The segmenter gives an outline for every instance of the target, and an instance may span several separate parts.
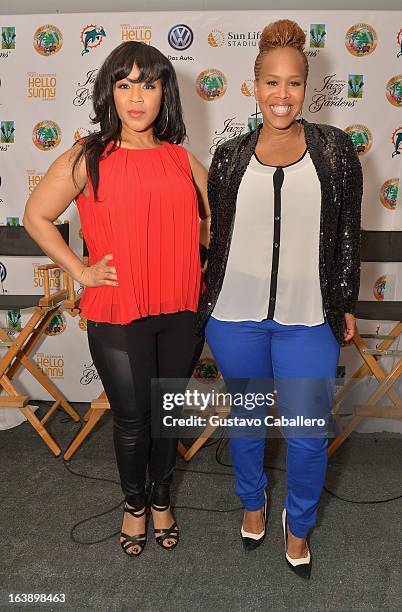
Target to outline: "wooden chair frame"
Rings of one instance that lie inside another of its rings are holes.
[[[63,288],[51,293],[49,271],[60,268],[55,264],[38,265],[38,269],[44,272],[44,295],[38,300],[38,304],[29,320],[15,339],[11,340],[5,329],[0,328],[0,347],[7,350],[0,360],[0,408],[15,408],[19,409],[41,437],[55,456],[61,455],[61,449],[45,427],[45,424],[59,406],[76,422],[80,421],[80,416],[74,409],[61,392],[46,374],[39,367],[30,355],[42,337],[49,323],[64,302],[70,306],[74,303],[75,297],[73,287],[70,282],[67,273],[63,271]],[[29,404],[29,397],[18,392],[13,382],[14,377],[20,367],[24,367],[53,398],[54,402],[50,408],[40,420]],[[20,307],[16,301],[13,306]]]

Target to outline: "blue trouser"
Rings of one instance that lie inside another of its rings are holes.
[[[339,345],[327,321],[317,326],[283,325],[269,319],[260,322],[248,321],[234,322],[217,320],[211,316],[206,326],[206,338],[224,379],[258,379],[255,384],[261,384],[262,379],[275,380],[275,390],[279,387],[277,399],[280,413],[289,416],[301,415],[327,418],[331,409],[333,388],[339,356]],[[297,537],[306,537],[310,529],[315,525],[318,505],[326,475],[328,438],[325,430],[319,435],[305,435],[304,430],[300,438],[294,432],[297,428],[282,428],[287,444],[287,494],[285,503],[290,531]],[[230,448],[236,479],[236,492],[247,510],[256,510],[264,506],[264,491],[268,483],[264,467],[265,427],[260,429],[255,435],[230,434]]]

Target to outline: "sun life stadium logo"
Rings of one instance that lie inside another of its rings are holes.
[[[178,51],[183,51],[189,48],[193,42],[194,38],[193,32],[187,25],[183,24],[178,24],[171,28],[168,34],[168,42],[172,48]]]
[[[224,45],[225,41],[225,34],[222,30],[214,29],[208,34],[208,43],[211,47],[216,48],[221,47]]]
[[[105,36],[106,38],[106,33],[103,26],[98,26],[94,24],[89,24],[84,27],[81,31],[80,36],[81,43],[83,44],[84,48],[81,53],[82,56],[102,44]]]

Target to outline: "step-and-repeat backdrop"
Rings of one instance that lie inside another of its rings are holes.
[[[97,128],[90,121],[92,89],[100,65],[109,52],[123,41],[141,41],[156,46],[171,60],[177,72],[189,137],[186,146],[208,166],[215,148],[222,142],[254,127],[262,118],[256,111],[253,93],[253,67],[262,28],[270,22],[284,17],[296,20],[306,32],[310,71],[303,114],[309,121],[334,124],[350,133],[362,162],[365,180],[362,225],[365,229],[402,230],[402,207],[399,202],[398,189],[401,172],[402,131],[402,12],[324,11],[231,11],[227,12],[102,13],[58,15],[0,16],[0,223],[15,225],[21,224],[25,202],[52,162],[78,138]],[[102,389],[87,347],[85,320],[62,311],[52,321],[34,359],[71,401],[91,401]],[[363,264],[360,299],[383,300],[402,299],[402,266],[395,264]],[[12,293],[42,292],[44,279],[37,266],[44,260],[0,257],[1,291]],[[10,336],[15,337],[31,313],[16,310],[0,313],[2,327],[7,327]],[[59,221],[70,220],[71,247],[78,253],[82,252],[77,210],[73,203]],[[339,375],[349,377],[360,362],[353,346],[342,350]],[[207,347],[195,375],[207,382],[219,375]],[[47,394],[26,372],[19,377],[19,384],[33,399],[48,399]],[[372,420],[362,427],[402,431],[401,422]],[[359,330],[384,333],[392,327],[388,322],[359,323]],[[357,391],[363,398],[374,388],[372,379],[364,379]],[[60,276],[55,271],[50,284],[57,289]],[[8,423],[19,418],[10,411],[4,411]],[[392,368],[393,358],[382,359],[384,368]]]

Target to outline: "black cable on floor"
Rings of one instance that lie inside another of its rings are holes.
[[[70,537],[75,543],[85,545],[99,544],[108,540],[118,535],[121,531],[117,531],[105,537],[98,540],[88,541],[84,541],[77,539],[74,532],[79,526],[95,519],[106,515],[114,511],[124,503],[124,498],[118,504],[103,512],[86,518],[73,525],[70,531]],[[324,486],[324,490],[330,495],[346,503],[369,505],[388,503],[402,498],[402,495],[381,500],[353,500],[342,497]],[[205,508],[193,506],[173,506],[172,504],[171,509],[189,510],[193,511],[224,514],[236,512],[243,510],[243,506],[223,510],[214,508]],[[223,436],[212,443],[203,446],[205,448],[214,444],[218,443],[215,453],[216,462],[223,467],[232,468],[232,465],[224,463],[221,459],[221,455],[229,440]],[[235,474],[206,470],[196,470],[188,468],[180,468],[176,467],[175,471],[211,476],[221,476],[233,478]],[[119,481],[102,477],[90,476],[73,471],[67,461],[63,461],[64,465],[69,473],[76,476],[87,479],[107,482],[121,486]],[[283,472],[287,471],[283,468],[264,464],[264,468]]]

